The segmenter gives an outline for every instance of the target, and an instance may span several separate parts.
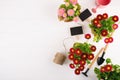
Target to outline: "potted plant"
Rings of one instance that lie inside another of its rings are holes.
[[[61,21],[68,22],[73,21],[77,22],[78,21],[78,17],[80,14],[80,12],[81,6],[79,5],[77,0],[64,0],[65,4],[61,4],[58,10],[58,19]]]
[[[103,13],[105,14],[98,14],[97,17],[96,17],[93,19],[92,19],[90,24],[89,25],[94,36],[94,40],[95,42],[99,42],[102,38],[106,38],[104,39],[105,43],[112,42],[113,40],[113,38],[111,36],[114,31],[118,28],[118,24],[115,22],[118,22],[119,18],[117,15],[111,16],[109,17],[107,13]]]
[[[74,73],[77,75],[79,75],[81,71],[83,71],[85,67],[85,64],[90,64],[90,61],[93,60],[94,56],[94,52],[96,51],[96,46],[92,44],[90,44],[87,42],[81,43],[77,42],[73,44],[73,47],[71,47],[68,53],[68,57],[71,62],[69,65],[71,69],[74,69]],[[89,34],[85,34],[85,38],[88,39],[90,39],[91,35]]]
[[[112,63],[110,58],[107,58],[106,61],[106,65],[102,66],[99,68],[95,67],[94,71],[97,76],[98,80],[120,80],[120,65],[116,64],[115,65],[113,64]]]

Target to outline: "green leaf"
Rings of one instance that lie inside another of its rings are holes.
[[[107,65],[109,63],[112,63],[111,59],[109,58],[107,58],[106,61]]]
[[[100,70],[96,67],[95,67],[94,71],[96,74],[100,74]]]
[[[61,4],[60,7],[61,8],[65,8],[66,10],[66,5],[65,4]]]
[[[88,53],[88,54],[92,52],[90,49],[91,44],[89,44],[85,42],[86,43],[75,43],[73,46],[73,48],[82,50],[83,53]]]
[[[89,64],[91,63],[90,60],[87,59],[86,61],[88,65]]]
[[[64,0],[64,2],[69,2],[69,0]]]
[[[72,9],[75,7],[71,4],[67,7],[67,10]]]

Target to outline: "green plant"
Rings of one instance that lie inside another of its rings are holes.
[[[94,56],[93,52],[97,51],[96,50],[96,46],[93,45],[86,42],[82,43],[77,42],[75,43],[74,44],[72,48],[70,48],[68,55],[69,60],[73,61],[71,62],[73,63],[70,63],[69,67],[70,65],[70,68],[75,69],[74,73],[75,71],[75,74],[79,75],[81,70],[82,71],[83,71],[86,63],[89,64],[90,64],[90,61],[93,60]]]
[[[95,67],[94,71],[97,76],[98,80],[102,80],[100,79],[107,80],[120,80],[120,65],[115,64],[117,65],[112,64],[111,60],[112,59],[108,58],[106,60],[106,65],[102,66],[101,67],[100,69],[96,67]]]
[[[81,7],[78,2],[77,0],[65,0],[65,2],[64,0],[65,4],[61,4],[58,10],[58,17],[60,21],[62,20],[66,22],[73,21],[77,22],[78,20],[78,16],[80,15],[80,11]]]
[[[111,37],[112,33],[118,28],[118,25],[115,23],[119,20],[118,16],[115,15],[113,16],[108,17],[108,14],[106,13],[102,14],[98,14],[97,17],[96,17],[93,19],[92,19],[90,24],[89,25],[93,34],[94,34],[94,40],[95,42],[99,42],[103,37],[106,37],[107,39],[106,38],[105,43],[108,43],[109,41],[109,39],[108,38]]]

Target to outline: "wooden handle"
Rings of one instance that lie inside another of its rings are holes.
[[[106,44],[104,49],[104,53],[107,49],[108,47],[108,44]]]
[[[81,36],[77,35],[75,36],[76,40],[79,40],[81,38],[79,37]]]
[[[86,19],[87,22],[91,22],[91,19],[89,18]]]
[[[104,48],[101,48],[100,50],[94,59],[91,63],[88,68],[90,69],[97,59],[99,55],[103,52]]]

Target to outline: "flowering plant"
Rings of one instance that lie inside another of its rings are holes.
[[[66,22],[73,21],[77,22],[78,21],[78,17],[80,14],[80,9],[81,9],[80,5],[79,5],[77,0],[65,0],[65,4],[61,4],[58,10],[58,17],[60,21],[62,20]]]
[[[83,72],[86,63],[89,64],[92,59],[93,61],[94,56],[93,52],[97,51],[96,50],[96,46],[93,45],[86,42],[82,43],[80,43],[76,42],[76,44],[75,42],[72,48],[70,48],[68,55],[69,60],[73,61],[69,64],[69,65],[71,69],[75,69],[75,71],[74,71],[76,75],[79,75],[82,70]]]
[[[94,72],[96,73],[98,80],[104,79],[102,80],[120,80],[120,65],[115,64],[117,65],[112,64],[111,60],[112,59],[108,58],[106,60],[106,65],[102,66],[101,67],[100,69],[95,67]]]
[[[95,42],[99,42],[104,36],[105,38],[104,42],[105,40],[105,44],[106,43],[112,42],[113,41],[113,37],[112,39],[111,34],[118,28],[118,24],[115,23],[119,20],[118,16],[115,15],[113,16],[108,17],[108,14],[106,13],[103,14],[98,14],[97,17],[95,17],[92,21],[91,19],[91,23],[89,25],[93,34],[94,34],[94,40]]]

